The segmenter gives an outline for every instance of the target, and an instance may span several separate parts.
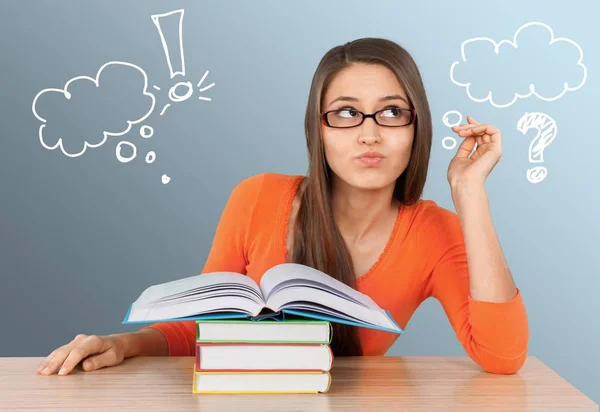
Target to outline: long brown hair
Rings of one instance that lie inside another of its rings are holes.
[[[309,161],[308,171],[304,186],[300,192],[300,204],[294,224],[293,246],[290,256],[290,261],[313,267],[352,287],[356,287],[356,277],[349,251],[335,223],[332,209],[331,188],[331,170],[326,161],[321,133],[321,116],[324,97],[328,86],[337,73],[355,63],[377,64],[385,66],[395,74],[406,93],[410,103],[416,110],[415,134],[410,158],[407,168],[396,181],[393,197],[403,205],[413,204],[420,199],[426,179],[432,138],[431,116],[423,83],[418,69],[413,59],[405,49],[390,40],[378,38],[361,38],[331,49],[321,59],[312,80],[305,117],[305,130]],[[363,355],[356,327],[333,322],[333,337],[331,348],[336,356]]]

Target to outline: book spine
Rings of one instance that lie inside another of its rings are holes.
[[[200,371],[202,370],[201,353],[201,345],[197,344],[196,345],[196,361],[195,365],[196,367],[196,371]]]
[[[327,370],[331,370],[333,367],[334,358],[334,354],[332,350],[330,345],[326,345],[327,348],[329,352],[330,356],[330,362],[329,366]]]

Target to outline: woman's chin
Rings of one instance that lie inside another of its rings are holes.
[[[366,190],[376,190],[385,188],[391,184],[395,184],[395,178],[386,174],[381,171],[371,170],[367,171],[362,171],[354,174],[348,182],[354,187]]]

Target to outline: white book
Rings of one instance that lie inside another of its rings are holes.
[[[233,272],[220,272],[206,273],[151,286],[144,290],[136,301],[132,303],[122,323],[150,323],[160,321],[171,321],[201,319],[223,319],[246,318],[257,320],[263,317],[284,316],[288,314],[398,333],[403,333],[388,311],[381,308],[368,296],[320,271],[308,266],[294,263],[283,263],[272,267],[264,273],[259,284],[246,275]]]
[[[197,371],[236,371],[240,372],[251,371],[319,371],[328,371],[332,368],[334,356],[330,346],[325,344],[263,344],[223,343],[215,344],[196,344],[196,362],[195,366]]]
[[[328,391],[331,383],[331,376],[329,372],[314,373],[290,372],[264,373],[228,373],[194,372],[192,392],[196,394],[209,393],[309,393],[324,393]]]

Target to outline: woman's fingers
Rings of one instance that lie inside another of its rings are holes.
[[[46,367],[52,359],[56,354],[62,347],[59,347],[50,353],[38,367],[36,370],[38,373],[45,369]]]
[[[457,125],[452,127],[452,130],[456,132],[460,130],[471,128],[475,126],[481,125],[481,124],[470,116],[467,116],[467,123],[461,124],[462,125]]]
[[[64,345],[56,350],[56,353],[52,357],[47,363],[44,369],[42,369],[39,373],[43,375],[50,375],[56,372],[63,363],[65,358],[67,357],[71,350],[72,346],[68,345]]]
[[[82,366],[84,371],[91,371],[99,369],[103,367],[116,365],[122,362],[123,360],[122,354],[118,352],[115,348],[112,347],[104,352],[94,356],[92,356],[85,360]]]
[[[58,375],[65,375],[72,371],[83,359],[91,355],[105,351],[109,347],[105,347],[105,341],[101,338],[95,335],[91,335],[82,340],[77,346],[73,348],[60,366]]]
[[[71,342],[56,349],[39,365],[35,372],[45,375],[49,375],[55,373],[62,364],[73,348],[77,346],[80,342],[84,340],[87,336],[83,334],[78,334]]]
[[[455,157],[460,158],[468,158],[470,154],[473,150],[475,147],[475,143],[476,145],[475,139],[471,138],[468,138],[463,140],[459,146],[457,151]]]
[[[494,126],[486,124],[480,124],[482,125],[477,125],[463,129],[459,129],[459,134],[467,136],[472,135],[484,135],[486,134],[491,136],[495,134],[499,133],[499,129]]]
[[[461,129],[458,130],[459,135],[464,136],[471,136],[475,135],[484,134],[487,130],[488,125],[483,124],[485,125],[471,125],[468,127]]]
[[[461,125],[454,126],[453,125],[452,130],[456,132],[462,130],[469,128],[475,127],[473,126],[475,125],[467,124],[463,124]]]
[[[119,364],[124,360],[127,349],[127,345],[125,341],[117,335],[100,336],[80,334],[68,344],[58,348],[49,355],[37,368],[36,372],[43,375],[49,375],[54,374],[57,370],[59,375],[65,375],[71,372],[79,363],[83,361],[82,365],[83,371],[92,371],[107,366],[113,366]]]
[[[480,123],[472,117],[471,116],[467,116],[467,122],[468,122],[475,125],[480,125]]]

